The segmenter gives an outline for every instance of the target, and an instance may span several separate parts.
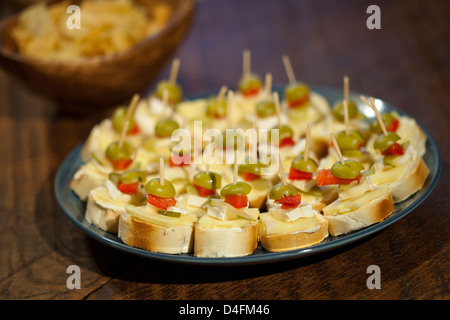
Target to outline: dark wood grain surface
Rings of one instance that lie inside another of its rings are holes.
[[[436,140],[442,157],[443,170],[438,184],[430,196],[409,215],[373,236],[342,248],[307,258],[255,266],[223,267],[204,267],[166,263],[141,258],[111,248],[89,237],[66,218],[56,201],[53,190],[55,173],[65,156],[88,135],[90,128],[107,114],[101,113],[84,117],[74,117],[60,113],[51,102],[22,88],[5,71],[0,73],[0,299],[168,299],[263,299],[268,300],[329,299],[449,299],[449,198],[448,189],[450,154],[448,138],[450,134],[450,5],[448,1],[403,1],[265,0],[205,0],[199,2],[195,23],[188,37],[176,54],[182,59],[179,80],[188,96],[216,90],[223,84],[234,86],[241,73],[242,49],[249,48],[252,53],[252,69],[261,74],[272,72],[275,85],[288,83],[280,57],[284,54],[290,55],[298,79],[314,84],[341,87],[343,75],[349,75],[351,90],[383,99],[403,109],[421,122]],[[381,8],[381,30],[370,30],[366,27],[367,7],[375,3]],[[69,290],[66,285],[68,265],[78,265],[81,270],[81,289]],[[367,267],[375,264],[381,269],[381,289],[367,289]],[[5,16],[21,7],[16,3],[2,1],[1,15]],[[167,65],[160,78],[169,75]]]

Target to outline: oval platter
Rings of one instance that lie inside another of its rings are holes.
[[[69,184],[75,172],[83,163],[81,158],[82,142],[69,153],[61,164],[57,171],[54,183],[54,190],[57,201],[65,215],[80,229],[93,238],[107,245],[119,250],[146,258],[175,263],[206,265],[246,265],[270,263],[305,257],[336,249],[367,237],[386,228],[410,213],[429,196],[436,185],[441,171],[441,160],[436,143],[426,128],[415,120],[427,136],[426,152],[423,158],[430,172],[422,189],[404,201],[396,204],[394,212],[383,221],[360,230],[336,237],[331,236],[319,244],[306,248],[277,253],[268,252],[258,246],[252,255],[242,257],[222,258],[206,258],[196,257],[191,254],[185,254],[175,255],[152,252],[126,245],[116,235],[104,231],[87,222],[84,217],[85,205],[70,189]],[[342,98],[342,89],[319,86],[311,86],[311,90],[323,95],[331,105]],[[410,116],[402,110],[380,99],[375,99],[377,107],[381,113],[385,112],[396,111],[401,115]],[[357,102],[360,112],[370,119],[376,118],[374,112],[367,106],[358,102],[360,94],[351,92],[349,97]]]

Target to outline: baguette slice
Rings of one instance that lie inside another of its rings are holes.
[[[90,191],[86,206],[85,219],[90,223],[105,231],[115,234],[119,233],[118,232],[119,215],[125,211],[125,206],[129,204],[137,205],[146,204],[146,199],[145,194],[141,188],[136,194],[132,195],[120,192],[108,179],[104,186],[100,186]],[[110,190],[111,187],[115,190]],[[111,194],[115,195],[112,198]]]
[[[197,219],[195,215],[191,214],[183,215],[179,218],[168,217],[156,213],[150,212],[145,207],[125,206],[126,211],[120,214],[118,230],[118,237],[126,244],[135,247],[154,252],[172,254],[193,253],[194,225]]]
[[[389,187],[392,192],[393,198],[395,203],[397,203],[405,200],[418,191],[423,187],[425,181],[429,174],[429,170],[422,158],[421,158],[414,170],[410,174],[405,177],[405,180],[397,181],[389,185]]]
[[[417,156],[409,162],[393,168],[382,171],[377,171],[370,177],[374,185],[379,186],[384,185],[388,186],[392,193],[394,203],[398,203],[405,200],[422,188],[429,174],[429,170],[424,160],[420,157]]]
[[[258,242],[258,221],[240,218],[231,220],[220,220],[205,214],[198,222],[195,227],[194,255],[198,257],[236,257],[250,255],[256,249]]]
[[[261,214],[259,234],[262,247],[269,252],[280,252],[298,249],[308,247],[319,243],[328,237],[328,222],[322,215],[315,211],[314,217],[308,218],[300,218],[292,222],[285,222],[277,220],[268,213]]]
[[[358,230],[376,223],[382,221],[394,211],[394,204],[392,194],[387,187],[379,187],[355,199],[350,199],[342,201],[339,198],[327,206],[323,209],[324,215],[328,221],[329,233],[333,236],[335,236],[348,233],[352,231]]]
[[[91,161],[84,164],[76,171],[69,184],[72,191],[79,197],[82,202],[87,201],[90,191],[96,188],[104,185],[106,179],[108,179],[108,173],[105,171],[101,171],[97,165],[92,161]]]

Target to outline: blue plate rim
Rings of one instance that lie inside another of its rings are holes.
[[[57,187],[62,186],[69,189],[73,197],[77,197],[70,189],[67,178],[73,176],[73,172],[66,173],[67,167],[74,162],[79,160],[83,142],[79,143],[65,158],[57,170],[54,181],[54,191],[58,204],[68,219],[88,235],[97,240],[118,250],[146,258],[167,262],[187,264],[206,265],[247,265],[279,262],[314,255],[336,249],[370,236],[384,229],[409,214],[416,208],[429,196],[436,186],[440,176],[442,167],[442,160],[436,142],[427,129],[416,119],[417,123],[427,136],[427,142],[433,151],[431,155],[436,164],[436,168],[425,191],[406,208],[397,212],[380,222],[355,232],[305,248],[276,253],[266,252],[261,248],[261,253],[240,257],[212,258],[196,257],[190,254],[173,255],[153,252],[138,248],[129,246],[122,242],[117,236],[106,232],[88,223],[84,218],[84,212],[77,212],[82,216],[81,221],[70,211],[65,202],[61,190]],[[310,85],[312,90],[324,95],[328,100],[327,94],[337,95],[342,91],[332,87]],[[386,102],[381,100],[388,108],[396,111],[402,115],[411,116],[404,111]],[[208,96],[208,92],[202,95],[195,95],[192,99]],[[350,92],[350,97],[359,97],[359,93]],[[280,91],[280,88],[274,87],[274,90]]]

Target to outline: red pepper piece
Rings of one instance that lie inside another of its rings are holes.
[[[294,180],[308,180],[312,179],[313,173],[309,172],[304,172],[291,167],[290,170],[289,175],[289,179]]]
[[[125,183],[119,182],[117,186],[117,187],[121,192],[129,194],[135,194],[137,191],[139,186],[139,182],[131,183],[127,184]]]
[[[282,205],[281,208],[284,209],[291,209],[297,207],[301,202],[301,194],[297,194],[297,195],[286,196],[286,197],[276,200],[274,201]]]
[[[132,159],[120,159],[116,161],[112,160],[108,158],[107,158],[111,163],[116,170],[124,170],[130,166],[133,161]]]
[[[130,135],[134,135],[139,133],[140,132],[140,128],[139,127],[135,122],[134,125],[132,129],[131,128],[130,132],[127,133]]]
[[[352,182],[352,181],[356,181],[359,183],[361,176],[361,174],[356,177],[357,178],[351,179],[347,179],[336,177],[335,176],[331,174],[331,170],[329,169],[322,169],[317,172],[316,178],[317,182],[317,186],[321,186],[339,184],[348,184]]]
[[[309,101],[310,98],[309,93],[302,98],[294,101],[288,101],[288,106],[291,108],[295,108],[300,107]]]
[[[396,132],[399,126],[399,121],[398,119],[394,119],[389,125],[390,126],[386,126],[386,130],[389,132]]]
[[[166,198],[155,196],[151,194],[149,194],[147,198],[147,202],[150,204],[163,210],[167,210],[167,208],[171,206],[175,206],[177,202],[175,198],[174,197],[168,198]]]
[[[203,197],[207,197],[216,193],[216,190],[212,190],[195,184],[193,184],[194,186],[197,190],[199,194],[199,196]]]
[[[189,165],[191,163],[192,159],[191,155],[179,156],[175,155],[177,156],[172,156],[169,160],[169,165],[170,167],[183,166]]]
[[[246,97],[249,97],[255,95],[260,91],[260,87],[256,87],[258,88],[251,88],[248,90],[244,92],[241,93]]]
[[[288,146],[295,145],[295,142],[292,137],[285,137],[287,138],[283,138],[280,143],[279,147],[281,148],[285,146]]]
[[[248,203],[248,201],[247,196],[243,195],[226,195],[224,201],[227,203],[238,209],[241,208],[246,207]]]
[[[252,181],[260,178],[260,175],[255,174],[248,172],[244,172],[246,171],[242,172],[242,176],[245,182],[246,181]]]
[[[381,153],[384,155],[402,155],[404,154],[404,150],[402,146],[398,143],[395,143],[392,145],[384,151]]]

